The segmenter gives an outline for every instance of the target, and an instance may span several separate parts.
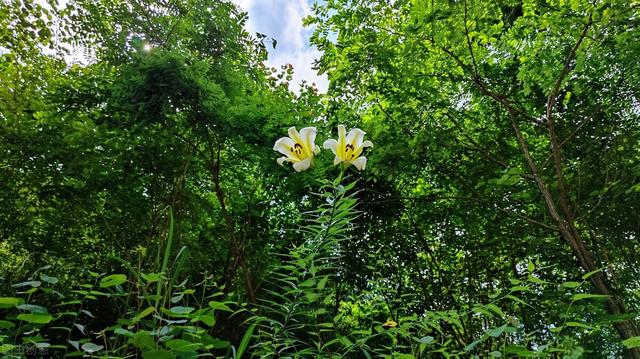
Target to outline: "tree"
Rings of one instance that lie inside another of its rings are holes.
[[[142,249],[163,250],[164,243],[154,246],[167,230],[167,207],[174,208],[178,244],[190,249],[193,263],[187,270],[200,277],[205,267],[230,292],[240,276],[251,299],[263,268],[271,262],[262,249],[280,241],[276,248],[289,241],[270,226],[280,219],[270,214],[269,202],[276,199],[276,194],[265,189],[280,181],[271,157],[272,140],[293,123],[308,123],[318,111],[318,94],[312,87],[302,87],[298,96],[288,89],[292,68],[275,71],[261,64],[266,58],[264,39],[253,37],[244,30],[245,15],[231,3],[196,1],[158,3],[154,1],[114,2],[77,1],[52,10],[51,23],[34,22],[38,27],[68,29],[54,44],[63,49],[73,46],[88,51],[90,63],[66,65],[60,52],[41,53],[41,45],[55,42],[53,38],[25,37],[25,42],[10,46],[4,56],[3,89],[3,150],[10,155],[2,158],[4,175],[2,196],[7,198],[7,216],[3,221],[5,247],[2,254],[10,264],[20,258],[11,254],[25,253],[25,274],[42,262],[56,262],[61,266],[113,268],[115,255],[133,263]],[[19,16],[38,19],[48,9],[26,2],[23,11],[9,11],[5,25],[15,33],[24,33]],[[31,57],[22,56],[21,47],[32,49]],[[148,265],[152,265],[155,252],[147,254]],[[17,276],[24,275],[6,268],[2,271]],[[5,278],[8,287],[14,276]],[[251,268],[245,263],[253,256]]]
[[[632,58],[636,48],[627,41],[639,33],[635,20],[637,4],[613,1],[589,2],[562,2],[504,1],[487,3],[410,1],[359,3],[338,1],[315,7],[315,16],[308,21],[318,25],[312,41],[325,53],[319,65],[329,75],[331,94],[348,94],[334,105],[333,114],[349,113],[369,127],[379,143],[376,172],[390,179],[393,172],[399,176],[393,185],[402,192],[404,203],[414,201],[467,203],[453,207],[444,220],[450,227],[455,217],[461,237],[476,241],[471,259],[503,245],[511,250],[524,246],[519,258],[512,258],[515,271],[524,258],[539,253],[563,268],[568,276],[588,275],[596,294],[606,296],[605,307],[614,318],[613,325],[624,340],[640,335],[632,314],[637,309],[637,301],[626,288],[631,284],[637,287],[637,257],[629,254],[637,252],[638,205],[638,154],[637,73]],[[472,235],[472,227],[485,234],[510,227],[510,223],[522,228],[516,232],[492,233],[496,241]],[[568,256],[558,256],[558,250],[571,252],[575,266],[565,264]],[[479,217],[468,209],[469,204],[488,211]],[[447,240],[446,245],[471,246]],[[492,262],[499,261],[495,254],[487,253]],[[400,173],[421,173],[408,178]],[[438,229],[435,236],[442,236],[445,229]],[[523,229],[519,239],[512,238]],[[629,215],[620,214],[623,207]]]

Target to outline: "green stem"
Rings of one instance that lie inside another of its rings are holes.
[[[168,276],[167,270],[173,242],[174,223],[174,219],[172,207],[169,206],[169,229],[167,237],[167,245],[164,252],[164,256],[160,274],[161,272],[162,277]],[[157,312],[160,301],[164,279],[164,278],[157,283],[156,297],[155,310]],[[169,283],[168,278],[165,283]],[[163,300],[163,306],[165,301]]]

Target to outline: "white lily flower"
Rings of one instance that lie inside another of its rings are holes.
[[[275,150],[286,156],[277,159],[277,163],[283,166],[285,162],[292,162],[296,172],[304,171],[310,167],[313,163],[313,157],[320,152],[319,146],[315,145],[315,140],[317,132],[316,127],[308,127],[302,128],[299,133],[294,126],[288,129],[289,137],[283,137],[277,140],[272,150]]]
[[[365,147],[373,147],[372,141],[363,141],[365,132],[358,128],[351,129],[347,135],[346,132],[346,128],[342,125],[338,125],[338,140],[330,139],[324,142],[323,146],[325,149],[329,149],[335,154],[334,165],[336,165],[343,162],[354,165],[357,169],[361,171],[365,169],[367,161],[366,156],[360,156],[360,155]]]

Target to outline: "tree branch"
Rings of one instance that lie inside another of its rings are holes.
[[[470,149],[477,151],[486,158],[491,161],[494,162],[504,168],[509,168],[509,165],[505,162],[494,157],[489,153],[487,149],[483,147],[476,141],[467,134],[462,127],[450,113],[444,112],[443,114],[452,121],[455,125],[471,143],[474,147]],[[532,176],[526,174],[522,174],[521,177],[529,180],[533,180]]]
[[[472,46],[469,34],[468,25],[467,26],[468,16],[468,12],[467,1],[465,0],[464,3],[464,24],[466,41],[472,61],[472,64],[474,72],[474,78],[478,79],[480,78]]]
[[[477,86],[481,93],[485,94],[504,106],[510,111],[512,111],[524,117],[529,121],[539,125],[546,126],[546,123],[530,115],[526,112],[513,104],[506,96],[498,94],[490,90],[480,77],[471,76],[470,80]],[[463,63],[461,59],[446,47],[440,47],[440,49],[452,58],[464,69],[468,72],[473,73],[473,70]]]
[[[582,127],[588,123],[593,118],[589,118],[578,125],[559,145],[559,149],[562,149],[566,143],[578,133]],[[544,169],[552,159],[553,157],[551,154],[540,167]]]
[[[553,89],[550,93],[547,101],[546,108],[546,115],[547,121],[552,121],[552,111],[554,106],[557,101],[557,97],[559,93],[562,82],[571,70],[571,63],[573,60],[578,49],[585,38],[589,29],[593,23],[591,14],[588,21],[584,26],[582,31],[577,41],[572,48],[566,58],[562,69],[558,77],[555,82]]]
[[[555,125],[552,114],[562,82],[571,70],[571,64],[579,47],[582,43],[592,23],[592,18],[590,14],[589,20],[584,26],[582,31],[578,39],[565,59],[563,67],[548,98],[546,108],[546,114],[548,131],[551,145],[551,149],[558,188],[559,196],[559,204],[565,218],[568,222],[572,221],[575,215],[574,211],[571,207],[568,191],[568,187],[564,177],[562,165],[562,154],[561,147],[558,141]]]
[[[516,137],[527,164],[540,192],[542,195],[552,218],[558,225],[562,226],[564,222],[558,213],[552,196],[546,185],[538,173],[538,169],[529,151],[527,143],[523,136],[519,125],[518,125],[516,117],[514,113],[510,111],[509,114]]]

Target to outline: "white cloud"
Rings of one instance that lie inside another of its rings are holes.
[[[246,25],[247,31],[253,34],[259,32],[277,40],[276,49],[269,48],[269,58],[266,65],[280,69],[282,65],[291,64],[294,68],[294,74],[291,84],[292,90],[297,90],[304,79],[309,83],[315,83],[321,92],[326,92],[328,81],[325,75],[318,76],[317,71],[312,69],[313,62],[321,56],[321,52],[309,45],[309,40],[312,30],[303,28],[302,19],[310,13],[309,5],[306,0],[232,0],[250,15]]]

